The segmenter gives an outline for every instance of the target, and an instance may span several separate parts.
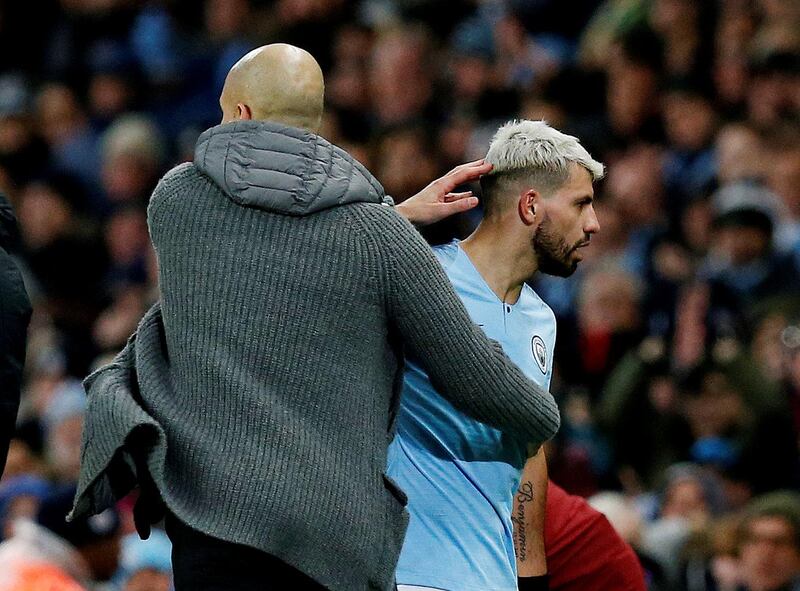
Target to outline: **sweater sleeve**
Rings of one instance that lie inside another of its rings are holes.
[[[551,394],[534,383],[506,356],[499,344],[491,340],[472,321],[428,245],[411,224],[393,211],[381,214],[385,219],[376,235],[385,268],[383,274],[390,317],[403,339],[406,350],[419,360],[428,372],[434,387],[457,408],[476,419],[536,445],[551,438],[559,428],[559,412]]]

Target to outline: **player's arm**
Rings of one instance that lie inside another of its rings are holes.
[[[396,211],[412,223],[418,226],[428,225],[446,218],[457,213],[469,210],[478,204],[478,199],[469,191],[456,193],[452,192],[458,186],[478,180],[480,176],[491,171],[492,166],[481,159],[460,165],[456,167],[442,177],[432,182],[417,194],[396,206]]]
[[[544,540],[544,527],[546,496],[548,477],[546,461],[544,450],[540,448],[537,453],[528,459],[525,465],[517,492],[514,497],[513,510],[514,544],[517,562],[520,591],[537,590],[547,590],[547,570]]]
[[[409,354],[418,359],[427,371],[435,388],[458,409],[471,417],[524,440],[540,444],[553,436],[559,425],[559,412],[552,395],[533,382],[507,357],[498,343],[489,340],[481,329],[472,322],[464,306],[428,245],[406,220],[387,208],[373,208],[367,232],[379,251],[382,270],[379,280],[383,282],[389,320]]]

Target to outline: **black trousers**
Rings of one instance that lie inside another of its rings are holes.
[[[173,545],[172,552],[173,573],[176,591],[326,591],[323,587],[304,574],[271,555],[250,547],[224,541],[208,536],[189,527],[169,512],[165,519],[167,533]]]

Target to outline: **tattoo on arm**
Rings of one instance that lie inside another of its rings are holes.
[[[527,554],[527,544],[525,514],[528,504],[533,501],[533,483],[530,481],[523,481],[520,485],[515,498],[515,506],[512,521],[516,527],[515,528],[514,545],[517,558],[520,561],[525,561]]]

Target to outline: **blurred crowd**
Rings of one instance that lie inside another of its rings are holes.
[[[542,119],[576,137],[609,168],[595,200],[601,227],[577,275],[566,280],[541,276],[533,286],[555,311],[559,322],[553,390],[562,407],[562,429],[548,451],[551,477],[571,492],[590,497],[641,555],[652,590],[777,591],[800,575],[800,24],[800,3],[793,0],[240,0],[41,0],[0,6],[0,188],[16,209],[21,229],[16,253],[34,306],[20,419],[0,488],[0,585],[0,591],[37,589],[35,581],[52,581],[52,589],[169,590],[169,542],[159,529],[144,543],[133,531],[130,502],[85,521],[64,523],[77,477],[85,397],[80,380],[119,351],[157,294],[157,275],[146,224],[147,199],[161,173],[191,158],[198,133],[220,121],[219,94],[228,68],[251,48],[278,40],[306,48],[318,59],[326,75],[326,113],[322,135],[348,150],[368,167],[398,202],[460,162],[482,157],[497,126],[512,118]],[[481,218],[479,209],[424,229],[432,244],[467,235]]]

